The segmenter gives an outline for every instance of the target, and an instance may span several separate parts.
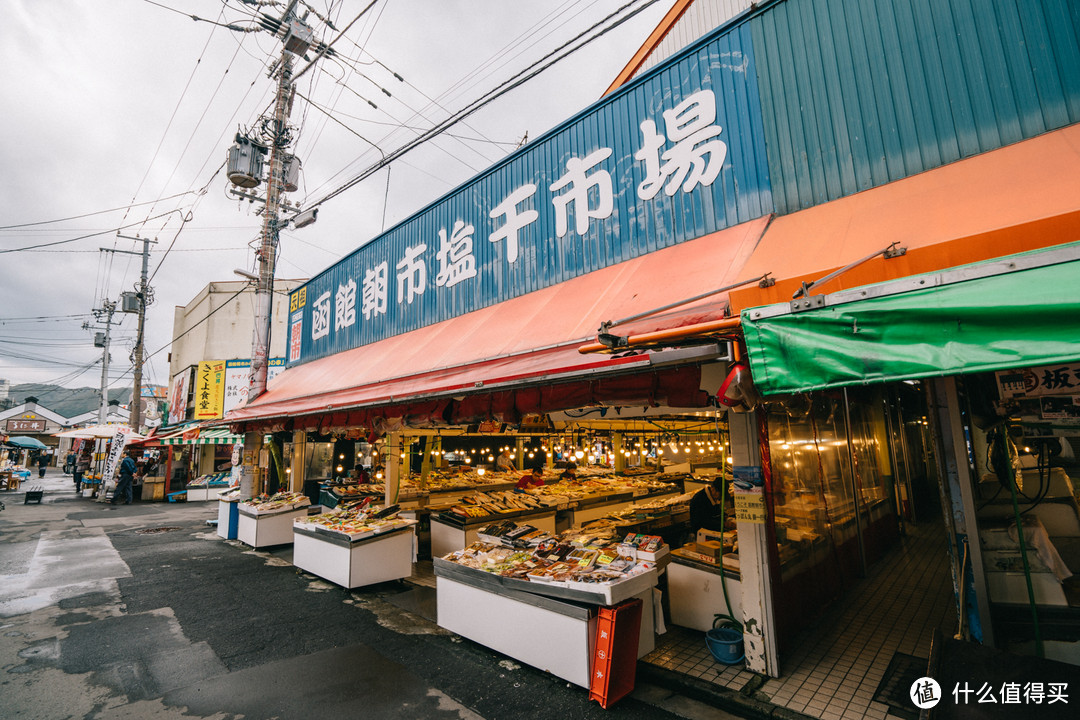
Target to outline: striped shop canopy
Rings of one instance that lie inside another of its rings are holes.
[[[163,438],[159,441],[163,445],[210,445],[243,443],[243,435],[230,434],[227,428],[221,428],[206,428],[190,430],[170,437]]]

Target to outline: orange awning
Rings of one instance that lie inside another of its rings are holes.
[[[614,358],[582,357],[576,350],[581,343],[594,339],[600,323],[632,316],[729,285],[742,278],[742,269],[770,219],[765,217],[621,263],[547,288],[439,323],[287,369],[274,379],[264,395],[227,415],[224,422],[237,423],[409,402],[419,399],[486,391],[492,388],[549,382],[604,373],[646,370],[653,366],[647,356]],[[726,296],[715,296],[616,327],[619,334],[635,334],[669,329],[723,318],[726,311]]]
[[[822,294],[939,270],[1080,239],[1080,124],[1072,126],[805,210],[776,218],[741,273],[747,277],[770,272],[777,284],[765,289],[752,286],[730,292],[732,311],[789,301],[802,282],[811,282],[896,242],[907,249],[906,255],[888,260],[878,257],[812,289],[811,294]]]

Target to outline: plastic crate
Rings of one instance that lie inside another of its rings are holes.
[[[600,607],[598,618],[589,696],[590,700],[597,700],[605,710],[632,691],[635,683],[637,653],[643,604],[641,599],[635,598],[613,607]]]

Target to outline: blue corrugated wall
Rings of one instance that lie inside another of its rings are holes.
[[[956,161],[1080,121],[1080,3],[1076,0],[789,0],[772,5],[751,20],[773,199],[778,213],[792,212]]]

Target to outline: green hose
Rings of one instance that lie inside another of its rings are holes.
[[[727,482],[723,481],[721,492],[721,517],[720,522],[721,544],[720,570],[721,584],[727,610],[731,613],[732,609],[726,586],[726,578],[723,560],[723,535],[725,526],[726,516],[725,506]],[[726,613],[718,613],[714,615],[713,627],[724,626],[732,626],[741,633],[743,629],[742,623],[731,615]]]
[[[1032,616],[1036,653],[1038,657],[1044,657],[1044,653],[1037,610],[1031,576],[1031,571],[1026,552],[1026,546],[1017,495],[1015,472],[1009,479],[1009,486],[1011,493],[1019,544]],[[1012,472],[1013,466],[1013,457],[1010,451],[1010,443],[1006,424],[1002,423],[1000,431],[1006,457],[1007,466]]]

